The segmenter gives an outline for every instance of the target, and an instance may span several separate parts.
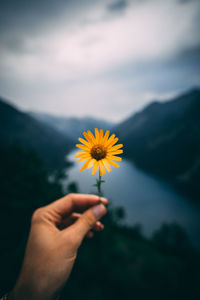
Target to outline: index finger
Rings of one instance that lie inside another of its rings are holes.
[[[92,206],[99,204],[101,202],[103,202],[103,204],[107,205],[108,201],[106,198],[100,197],[96,195],[90,194],[85,194],[73,193],[65,196],[48,205],[49,208],[58,214],[63,217],[75,211],[76,212],[81,212],[91,207]]]

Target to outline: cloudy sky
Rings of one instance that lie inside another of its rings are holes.
[[[72,115],[79,116],[89,115],[117,121],[122,120],[154,99],[162,101],[194,86],[200,86],[200,0],[70,0],[0,0],[0,95],[24,110],[33,110],[68,116]]]

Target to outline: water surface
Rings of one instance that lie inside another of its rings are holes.
[[[136,168],[133,163],[125,159],[120,162],[120,169],[112,168],[112,172],[102,177],[107,182],[102,184],[102,188],[104,195],[111,201],[113,206],[121,206],[125,209],[126,215],[125,222],[131,225],[141,224],[145,235],[150,236],[154,230],[159,228],[163,222],[171,223],[175,222],[181,225],[187,232],[193,244],[200,248],[200,209],[193,202],[181,195],[168,184],[161,180]],[[82,164],[74,159],[74,153],[78,151],[73,151],[67,158],[75,163],[67,172],[69,176],[67,182],[75,181],[78,184],[79,192],[86,193],[96,193],[96,188],[91,185],[95,183],[98,173],[95,177],[90,174],[92,169],[81,172],[80,171]]]

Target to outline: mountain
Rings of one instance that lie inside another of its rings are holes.
[[[79,136],[81,136],[83,131],[86,130],[90,130],[94,131],[94,128],[100,128],[104,130],[110,129],[115,125],[111,122],[110,122],[100,119],[96,119],[89,117],[80,118],[72,117],[59,117],[47,114],[38,113],[34,112],[31,112],[30,115],[36,119],[54,128],[64,135],[65,135],[69,136],[72,140],[76,141]]]
[[[60,167],[64,165],[64,159],[65,155],[69,152],[72,147],[72,142],[70,138],[65,135],[65,136],[53,128],[33,118],[29,115],[20,111],[0,98],[0,137],[1,143],[8,144],[16,144],[24,148],[28,149],[32,149],[37,152],[40,157],[46,164],[50,168],[56,168]]]
[[[120,124],[115,129],[125,146],[124,147],[127,157],[134,161],[137,166],[151,173],[164,177],[173,181],[195,196],[195,193],[200,195],[200,189],[199,185],[200,175],[200,89],[195,88],[184,94],[163,103],[153,102],[141,111],[135,114]]]

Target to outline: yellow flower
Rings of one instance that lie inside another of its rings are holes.
[[[110,165],[119,168],[119,165],[113,161],[121,161],[121,157],[116,156],[114,155],[123,153],[123,150],[118,150],[124,146],[121,144],[115,145],[119,139],[115,137],[115,134],[113,134],[109,137],[111,131],[107,130],[104,136],[103,131],[104,130],[95,128],[95,136],[88,130],[87,132],[83,132],[85,139],[79,137],[79,141],[83,144],[76,144],[76,148],[77,147],[83,150],[78,152],[77,152],[75,157],[80,159],[77,161],[86,161],[80,170],[81,171],[87,168],[88,169],[93,167],[92,174],[94,176],[99,167],[99,172],[100,176],[105,175],[105,168],[108,172],[112,172],[111,171]]]

